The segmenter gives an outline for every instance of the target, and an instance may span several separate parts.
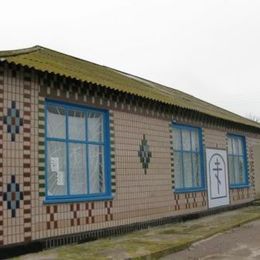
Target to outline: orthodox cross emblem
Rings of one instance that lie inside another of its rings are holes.
[[[212,198],[219,198],[225,196],[226,196],[227,191],[226,182],[226,173],[224,157],[220,154],[220,150],[217,154],[216,152],[210,157],[209,164],[209,177],[210,193]]]
[[[209,208],[221,206],[229,204],[228,180],[227,158],[227,154],[226,150],[206,148],[207,170],[208,195]]]
[[[215,162],[215,165],[216,167],[212,169],[215,173],[216,171],[215,175],[214,175],[217,180],[217,184],[218,194],[220,194],[220,187],[221,183],[219,173],[220,175],[220,173],[223,169],[219,167],[220,163],[218,160],[218,156]]]

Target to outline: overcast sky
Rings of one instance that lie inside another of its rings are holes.
[[[260,118],[260,0],[254,0],[123,0],[72,0],[50,0],[39,1],[25,0],[1,1],[0,28],[0,50],[30,47],[34,45],[41,45],[88,60],[146,78],[183,91],[222,107],[245,116],[252,114]]]

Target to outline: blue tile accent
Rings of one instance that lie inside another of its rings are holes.
[[[20,191],[20,187],[19,183],[17,183],[14,175],[12,175],[11,178],[11,182],[7,184],[6,192],[3,192],[3,200],[6,202],[8,210],[11,210],[12,217],[16,217],[16,209],[20,208],[20,201],[23,200],[23,192]]]
[[[20,127],[24,126],[23,125],[23,120],[20,116],[20,111],[16,106],[16,102],[12,100],[11,107],[12,108],[8,108],[7,111],[7,115],[4,116],[3,121],[6,126],[7,124],[7,131],[11,136],[11,141],[14,142],[15,140],[15,136],[20,133]]]
[[[145,174],[147,173],[147,170],[149,166],[150,160],[152,156],[152,154],[149,147],[148,142],[144,133],[141,143],[141,145],[139,147],[138,156],[140,157],[140,161],[142,164],[143,169]]]

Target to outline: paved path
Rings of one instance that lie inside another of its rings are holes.
[[[223,234],[216,235],[208,239],[199,242],[194,244],[189,248],[179,252],[170,255],[166,257],[161,258],[161,260],[172,260],[177,259],[186,260],[194,260],[198,259],[203,260],[215,260],[219,259],[223,260],[256,259],[260,259],[260,220],[258,220],[247,224],[246,224],[238,228],[233,229]]]

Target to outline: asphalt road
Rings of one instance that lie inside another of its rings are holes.
[[[237,228],[233,229],[225,233],[217,235],[205,240],[199,242],[194,244],[189,248],[179,252],[170,255],[166,257],[161,258],[161,260],[198,260],[196,259],[205,260],[230,260],[249,259],[247,260],[255,259],[260,259],[260,220],[252,222]]]

